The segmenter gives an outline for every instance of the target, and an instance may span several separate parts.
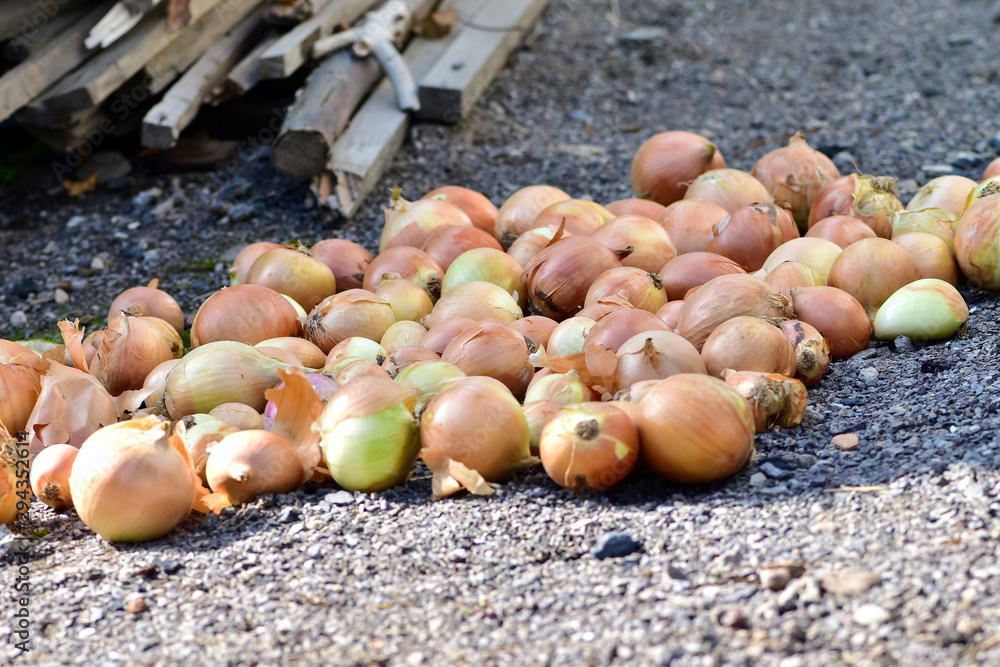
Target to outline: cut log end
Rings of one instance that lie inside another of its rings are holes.
[[[315,131],[290,131],[281,135],[276,142],[273,149],[273,160],[275,168],[284,175],[295,178],[312,178],[322,173],[330,159],[329,147],[322,133]]]

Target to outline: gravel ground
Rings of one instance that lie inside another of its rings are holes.
[[[965,288],[972,312],[967,333],[952,341],[926,346],[877,344],[834,367],[812,396],[802,427],[759,435],[757,463],[722,485],[682,489],[639,472],[603,496],[578,497],[553,485],[539,469],[519,475],[495,496],[430,502],[430,476],[422,467],[404,488],[365,497],[316,486],[203,518],[191,517],[164,539],[136,546],[105,544],[71,514],[33,506],[29,526],[38,532],[30,565],[32,654],[23,656],[7,642],[0,656],[27,664],[400,664],[945,665],[1000,664],[1000,373],[999,300]],[[667,128],[696,130],[716,140],[732,166],[746,168],[798,128],[846,169],[898,175],[904,196],[940,172],[977,176],[1000,147],[997,127],[981,119],[1000,107],[997,61],[991,56],[998,5],[983,1],[826,2],[582,2],[554,0],[525,48],[515,54],[470,118],[457,127],[418,126],[378,191],[399,183],[410,198],[447,181],[480,189],[498,203],[523,184],[547,182],[603,202],[628,196],[628,160],[646,135]],[[137,173],[81,199],[67,200],[47,165],[4,192],[0,205],[0,337],[51,335],[64,316],[88,316],[97,325],[117,291],[155,277],[190,310],[224,279],[222,259],[246,242],[346,236],[374,246],[380,224],[379,202],[369,202],[356,222],[345,225],[314,207],[305,185],[276,176],[264,145],[225,171],[176,177]],[[839,432],[859,435],[859,449],[841,452],[830,441]],[[0,568],[0,589],[13,592],[15,572],[8,554]],[[0,616],[0,635],[9,636],[15,607],[10,601]],[[61,284],[70,299],[61,305],[53,292]],[[624,545],[628,555],[598,559]]]

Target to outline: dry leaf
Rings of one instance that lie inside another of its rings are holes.
[[[30,450],[32,456],[37,455],[44,447],[54,444],[68,444],[78,447],[97,429],[117,422],[118,413],[115,401],[95,377],[84,371],[68,367],[54,361],[48,361],[48,368],[41,380],[41,391],[29,419],[26,429],[30,435]]]
[[[432,481],[432,493],[435,500],[447,497],[464,489],[475,495],[491,495],[495,492],[493,486],[488,482],[476,471],[470,469],[463,464],[450,458],[445,457],[438,469],[433,470],[434,474]]]
[[[62,184],[70,197],[77,197],[83,194],[95,191],[98,178],[97,172],[93,172],[85,181],[78,181],[64,180]]]
[[[313,470],[322,462],[319,447],[320,435],[313,427],[323,410],[323,403],[300,368],[278,369],[277,373],[286,385],[279,389],[268,389],[264,397],[276,404],[277,412],[270,431],[287,439],[296,450],[302,463],[305,477],[303,483],[313,477]]]

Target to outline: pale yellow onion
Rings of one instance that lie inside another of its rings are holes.
[[[969,194],[966,204],[967,211],[972,205],[981,200],[988,197],[1000,194],[1000,175],[987,178],[977,184]]]
[[[765,275],[782,263],[788,261],[798,261],[809,266],[824,285],[828,283],[828,276],[832,265],[842,251],[841,247],[835,243],[822,238],[803,237],[786,242],[777,248],[767,259],[761,267]]]
[[[45,448],[31,461],[30,478],[31,490],[40,501],[52,508],[60,509],[72,506],[72,498],[69,482],[70,473],[74,462],[79,451],[76,447],[64,444],[56,444]]]
[[[240,430],[259,430],[264,428],[263,419],[261,413],[249,406],[238,402],[231,402],[221,404],[211,409],[208,414]]]
[[[925,209],[897,211],[892,216],[892,241],[908,233],[918,232],[923,233],[929,233],[943,240],[950,250],[954,252],[954,230],[960,217],[938,207]]]
[[[378,365],[382,364],[389,354],[377,341],[362,337],[350,337],[342,341],[332,348],[326,359],[326,366],[338,359],[349,357],[366,359]]]
[[[585,297],[584,306],[589,306],[605,297],[616,294],[623,296],[636,308],[656,313],[667,301],[667,295],[659,276],[638,268],[624,266],[610,269],[599,275],[592,283]]]
[[[450,379],[467,377],[466,373],[453,364],[439,359],[435,360],[419,361],[405,367],[395,376],[394,381],[415,391],[418,397],[414,409],[415,414],[420,414],[424,406],[446,386]]]
[[[941,280],[929,278],[915,281],[897,290],[880,307],[873,321],[873,330],[876,337],[883,340],[893,340],[898,336],[906,336],[914,340],[939,340],[949,338],[964,327],[969,317],[969,309],[961,295],[953,285]]]
[[[829,285],[843,290],[854,296],[872,318],[879,307],[897,289],[919,278],[919,269],[914,259],[905,249],[884,238],[858,240],[843,250],[831,267],[828,280]]]
[[[664,264],[677,256],[678,252],[666,231],[661,225],[646,217],[635,215],[617,216],[603,224],[594,231],[591,236],[613,251],[630,247],[634,250],[621,261],[623,266],[642,269],[650,273],[658,271]]]
[[[962,272],[972,283],[989,290],[1000,289],[1000,195],[992,195],[971,205],[962,216],[956,229],[955,242],[955,254]]]
[[[525,406],[532,402],[552,400],[563,404],[590,401],[596,398],[590,388],[582,382],[579,373],[572,371],[564,374],[551,373],[532,383],[524,397]]]
[[[184,315],[179,305],[173,297],[157,287],[158,279],[153,279],[148,285],[126,289],[117,296],[109,308],[108,317],[109,322],[119,315],[123,311],[128,311],[132,314],[157,317],[167,322],[178,332],[182,332],[184,328]]]
[[[905,208],[912,211],[932,208],[943,209],[957,218],[964,212],[969,194],[977,185],[976,181],[966,177],[955,175],[945,175],[934,178],[918,189]]]
[[[222,289],[212,294],[197,310],[191,328],[191,343],[192,349],[213,341],[231,340],[253,345],[272,338],[299,336],[302,327],[298,319],[299,315],[294,306],[282,295],[270,288],[262,285],[241,284],[236,286]]]
[[[303,478],[303,468],[297,452],[288,440],[279,434],[258,429],[240,431],[226,436],[210,448],[205,473],[209,485],[213,492],[223,495],[227,505],[236,505],[248,502],[260,495],[269,494],[288,493],[299,487]]]
[[[512,295],[500,286],[484,281],[472,281],[457,286],[441,297],[430,314],[420,322],[430,331],[438,324],[453,318],[467,318],[475,321],[484,320],[498,321],[510,324],[522,316],[521,309]]]
[[[198,488],[197,477],[179,437],[168,436],[169,423],[151,416],[110,425],[99,429],[84,441],[73,464],[70,476],[70,490],[77,513],[84,523],[106,540],[114,542],[137,542],[155,539],[167,533],[194,507]]]
[[[401,320],[390,326],[383,335],[379,342],[387,354],[391,355],[401,347],[418,346],[421,340],[427,331],[422,325],[415,321]]]
[[[284,349],[280,348],[260,345],[253,346],[257,349],[269,357],[283,363],[295,366],[302,366],[301,362],[298,357]]]
[[[757,203],[773,203],[774,199],[763,184],[747,172],[729,168],[721,168],[705,172],[692,181],[684,195],[684,199],[691,200],[705,201],[717,204],[731,213],[742,207]]]
[[[404,321],[410,321],[417,322],[431,312],[433,305],[430,297],[425,290],[413,283],[405,280],[398,279],[385,281],[375,290],[375,294],[388,302],[397,322]]]
[[[263,285],[292,298],[308,312],[321,301],[337,291],[335,276],[327,265],[308,254],[304,249],[278,248],[266,252],[256,259],[247,274],[245,283]]]
[[[95,356],[90,371],[108,390],[111,395],[116,396],[127,390],[138,389],[143,386],[146,376],[162,362],[180,358],[183,353],[183,342],[174,328],[159,318],[121,314],[110,321],[104,335],[101,348]]]
[[[957,285],[958,275],[958,269],[954,254],[945,242],[937,236],[927,233],[920,232],[904,234],[893,239],[893,243],[905,248],[917,264],[920,278],[937,278],[953,285]]]
[[[496,219],[494,233],[496,237],[506,248],[519,236],[525,232],[543,209],[556,202],[571,199],[567,193],[556,187],[545,185],[531,185],[517,191],[508,198],[499,209]]]
[[[536,348],[543,348],[547,346],[551,335],[558,323],[550,318],[539,316],[528,316],[515,321],[510,325],[515,329],[521,333],[534,344]]]
[[[663,205],[650,200],[638,198],[626,198],[605,204],[604,207],[616,217],[635,215],[642,216],[655,221],[666,207]]]
[[[559,322],[551,332],[546,350],[551,356],[562,356],[582,352],[587,335],[596,322],[589,318],[577,316]]]
[[[205,471],[210,449],[213,445],[232,433],[238,432],[238,428],[218,418],[207,413],[197,413],[183,418],[175,422],[174,432],[181,437],[189,458],[195,471],[201,480],[207,484]]]
[[[473,281],[489,282],[500,286],[513,296],[522,305],[525,301],[525,284],[522,276],[523,268],[514,258],[500,250],[492,248],[475,248],[462,253],[451,263],[444,276],[441,289],[442,294],[446,294],[458,286]]]
[[[420,446],[418,436],[419,425],[411,411],[415,403],[415,393],[407,387],[388,379],[366,377],[357,379],[341,388],[326,405],[316,425],[321,437],[323,457],[334,480],[347,491],[377,492],[403,483],[410,477]]]
[[[896,196],[896,179],[889,177],[879,177],[856,174],[851,174],[830,181],[816,196],[809,217],[808,224],[810,228],[821,219],[834,215],[846,215],[858,218],[870,226],[880,238],[888,238],[891,234],[891,214],[902,209],[903,205]]]
[[[412,364],[424,361],[436,361],[440,360],[440,356],[426,348],[415,346],[402,346],[393,351],[383,363],[382,367],[389,375],[393,379],[406,368]]]
[[[412,282],[426,291],[434,302],[440,295],[441,282],[444,272],[439,264],[425,252],[415,247],[401,246],[386,250],[373,259],[367,268],[363,282],[363,289],[374,292],[384,281],[402,279]]]
[[[170,359],[159,364],[149,372],[143,382],[143,388],[150,390],[148,394],[144,400],[147,407],[152,408],[159,406],[163,397],[163,393],[165,388],[166,376],[181,359]]]
[[[327,354],[337,344],[348,337],[359,336],[379,341],[386,331],[396,320],[389,302],[375,294],[364,290],[349,290],[326,298],[311,312],[305,326],[304,336]]]
[[[384,209],[385,219],[379,245],[379,253],[393,247],[402,246],[419,247],[423,245],[430,233],[441,226],[473,226],[470,218],[462,209],[446,201],[434,198],[409,201],[403,199],[398,188],[395,188],[389,208]]]
[[[366,377],[373,377],[383,379],[391,379],[389,373],[381,366],[368,359],[356,357],[345,357],[333,361],[323,368],[323,373],[336,381],[339,385],[344,385],[356,379]]]
[[[788,299],[773,291],[764,281],[749,275],[735,274],[720,276],[709,281],[686,299],[678,314],[677,332],[700,350],[714,329],[727,320],[740,316],[783,318],[791,317],[792,311]]]
[[[754,453],[754,424],[751,411],[742,396],[720,379],[700,374],[681,374],[666,378],[645,389],[633,403],[631,414],[640,437],[640,455],[654,473],[671,481],[686,484],[702,484],[720,481],[737,473],[749,463]]]
[[[563,226],[568,233],[579,235],[589,235],[606,222],[614,217],[612,213],[596,202],[578,199],[570,199],[552,203],[540,212],[530,224],[530,228],[558,225]]]
[[[325,363],[326,355],[313,343],[303,338],[295,336],[287,336],[267,339],[256,344],[256,348],[269,347],[284,349],[295,356],[303,367],[312,369],[321,368]]]
[[[792,213],[796,222],[803,231],[806,227],[812,203],[819,191],[830,181],[840,176],[839,172],[832,160],[822,153],[810,147],[801,133],[795,133],[789,140],[787,146],[771,151],[757,160],[750,173],[763,184],[778,203],[785,203]]]

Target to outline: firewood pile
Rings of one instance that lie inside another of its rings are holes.
[[[461,121],[539,16],[548,0],[147,0],[3,0],[0,9],[0,123],[12,117],[36,137],[56,150],[83,155],[99,136],[137,133],[148,157],[176,149],[200,110],[242,97],[264,80],[285,79],[308,72],[289,109],[282,109],[271,150],[276,170],[291,177],[312,179],[313,189],[324,204],[348,217],[354,215],[403,142],[412,119],[449,123]]]

